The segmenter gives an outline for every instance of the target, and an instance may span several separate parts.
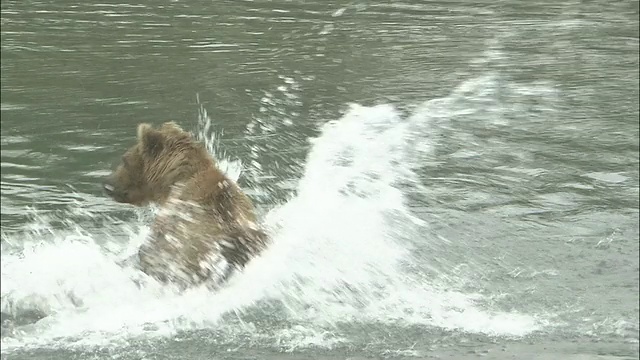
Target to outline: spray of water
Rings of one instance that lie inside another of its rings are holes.
[[[348,339],[327,335],[327,330],[352,322],[398,323],[507,336],[526,335],[541,325],[530,315],[489,311],[475,305],[476,295],[454,291],[418,272],[410,271],[412,243],[431,241],[421,235],[428,222],[413,215],[406,203],[406,192],[421,192],[412,170],[435,145],[437,128],[433,125],[450,116],[456,96],[427,102],[406,116],[390,105],[368,107],[352,105],[342,118],[324,125],[307,158],[304,174],[297,185],[297,195],[286,203],[270,211],[264,219],[272,234],[273,245],[215,295],[203,288],[179,292],[149,280],[132,268],[118,264],[143,241],[148,229],[143,221],[137,220],[111,229],[113,234],[125,234],[126,242],[97,238],[77,224],[72,229],[4,236],[15,246],[2,249],[2,312],[16,318],[37,312],[40,321],[7,329],[2,339],[3,350],[33,346],[74,346],[116,344],[135,337],[165,336],[187,329],[207,329],[226,332],[229,337],[244,331],[282,347],[329,346]],[[211,121],[202,109],[199,135],[218,158],[222,158],[210,135]],[[238,319],[272,317],[274,307],[278,308],[277,317],[284,325],[261,329]],[[232,177],[240,176],[239,163],[223,162]]]

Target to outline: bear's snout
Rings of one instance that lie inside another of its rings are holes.
[[[115,189],[113,185],[105,183],[104,185],[103,183],[103,187],[106,193],[111,196],[113,193]]]
[[[113,176],[110,176],[106,178],[103,183],[103,188],[104,190],[107,195],[112,196],[114,193],[116,189],[116,188],[113,183]]]
[[[110,177],[103,182],[102,186],[105,194],[112,199],[117,202],[122,203],[126,203],[138,206],[141,206],[147,203],[145,200],[144,195],[141,191],[141,189],[133,188],[128,188],[119,183],[116,178]]]
[[[126,195],[114,185],[111,178],[108,178],[103,184],[103,188],[106,195],[119,202],[123,200],[123,196]]]
[[[103,185],[104,192],[105,192],[107,196],[108,196],[117,202],[132,202],[127,198],[128,196],[128,192],[118,189],[113,185],[107,182],[106,181]]]

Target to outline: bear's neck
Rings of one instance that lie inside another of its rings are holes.
[[[165,204],[170,197],[176,197],[182,200],[199,202],[210,198],[214,198],[225,189],[228,182],[229,181],[222,171],[217,167],[212,159],[207,159],[208,161],[204,164],[200,164],[194,167],[194,171],[186,171],[176,175],[172,182],[171,189],[166,192],[167,196],[157,202],[161,205]]]

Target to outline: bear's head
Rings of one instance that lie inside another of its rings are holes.
[[[144,123],[138,125],[137,132],[137,143],[127,150],[122,157],[122,161],[104,183],[104,188],[107,194],[116,201],[139,206],[143,206],[151,202],[162,204],[166,201],[174,184],[190,177],[199,169],[212,161],[203,145],[193,139],[190,133],[184,131],[176,124],[168,121],[155,130],[151,125]]]

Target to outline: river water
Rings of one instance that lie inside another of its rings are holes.
[[[368,359],[372,358],[631,359],[639,356],[639,170],[638,1],[393,1],[199,1],[167,0],[152,2],[2,1],[1,123],[2,359]],[[196,289],[181,294],[156,284],[136,285],[139,274],[117,262],[136,250],[147,232],[153,209],[135,209],[113,202],[101,192],[101,181],[134,139],[138,122],[160,123],[172,119],[205,140],[222,165],[254,199],[274,241],[270,249],[218,294]]]

